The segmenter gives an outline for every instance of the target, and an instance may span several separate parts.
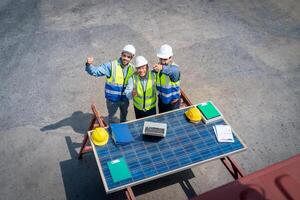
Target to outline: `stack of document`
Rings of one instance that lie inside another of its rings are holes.
[[[198,105],[197,107],[201,112],[207,120],[221,116],[220,115],[219,111],[215,108],[215,107],[209,100],[208,102],[204,103]]]
[[[112,124],[110,125],[112,136],[112,138],[116,144],[126,144],[132,142],[134,140],[130,131],[127,124]]]
[[[222,114],[220,112],[216,107],[211,101],[207,101],[209,102],[202,103],[198,105],[197,106],[197,107],[200,111],[203,117],[202,119],[205,124],[210,123],[218,120],[222,118]]]
[[[234,142],[234,140],[231,128],[229,125],[217,125],[213,126],[214,131],[217,139],[219,143],[220,142]]]

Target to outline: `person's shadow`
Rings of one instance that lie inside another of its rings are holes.
[[[65,126],[71,126],[72,128],[75,132],[83,134],[86,133],[86,132],[90,125],[91,120],[93,116],[91,113],[84,113],[81,111],[75,111],[71,116],[61,120],[55,123],[42,127],[40,130],[44,132],[47,131],[58,129]]]

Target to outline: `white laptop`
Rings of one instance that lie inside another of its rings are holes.
[[[143,135],[148,135],[152,136],[165,137],[166,135],[167,128],[167,124],[165,123],[159,123],[155,122],[145,121],[144,124],[143,131]]]

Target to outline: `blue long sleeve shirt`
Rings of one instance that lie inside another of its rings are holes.
[[[111,62],[107,62],[98,66],[94,66],[89,64],[86,64],[86,68],[85,69],[87,73],[93,76],[97,77],[106,76],[108,79],[111,75],[111,70],[112,64]],[[128,65],[122,68],[123,72],[123,76],[126,77],[127,73],[127,71]],[[121,58],[119,58],[118,61],[121,65]]]
[[[170,77],[171,81],[176,82],[180,80],[180,71],[178,67],[175,63],[174,63],[167,65],[163,65],[163,67],[161,73],[162,73]]]

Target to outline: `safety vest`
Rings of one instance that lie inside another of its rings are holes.
[[[153,72],[148,72],[148,76],[146,86],[144,92],[144,88],[141,82],[139,75],[135,74],[133,75],[134,85],[135,90],[136,89],[137,94],[134,98],[133,96],[133,102],[135,107],[140,110],[146,111],[151,109],[155,107],[156,105],[157,96],[156,87],[155,73]]]
[[[121,65],[118,61],[119,60],[114,60],[113,62],[112,60],[111,71],[111,76],[108,78],[106,78],[105,91],[105,97],[109,100],[115,102],[120,100],[124,100],[127,98],[124,92],[126,87],[128,83],[128,80],[132,75],[134,71],[133,70],[133,66],[130,64],[128,65],[126,77],[124,79],[123,72]]]
[[[157,75],[157,87],[158,95],[161,101],[165,104],[170,104],[172,101],[180,98],[180,80],[176,82],[171,81],[170,77],[160,72]],[[174,63],[172,63],[173,66],[178,66]]]

